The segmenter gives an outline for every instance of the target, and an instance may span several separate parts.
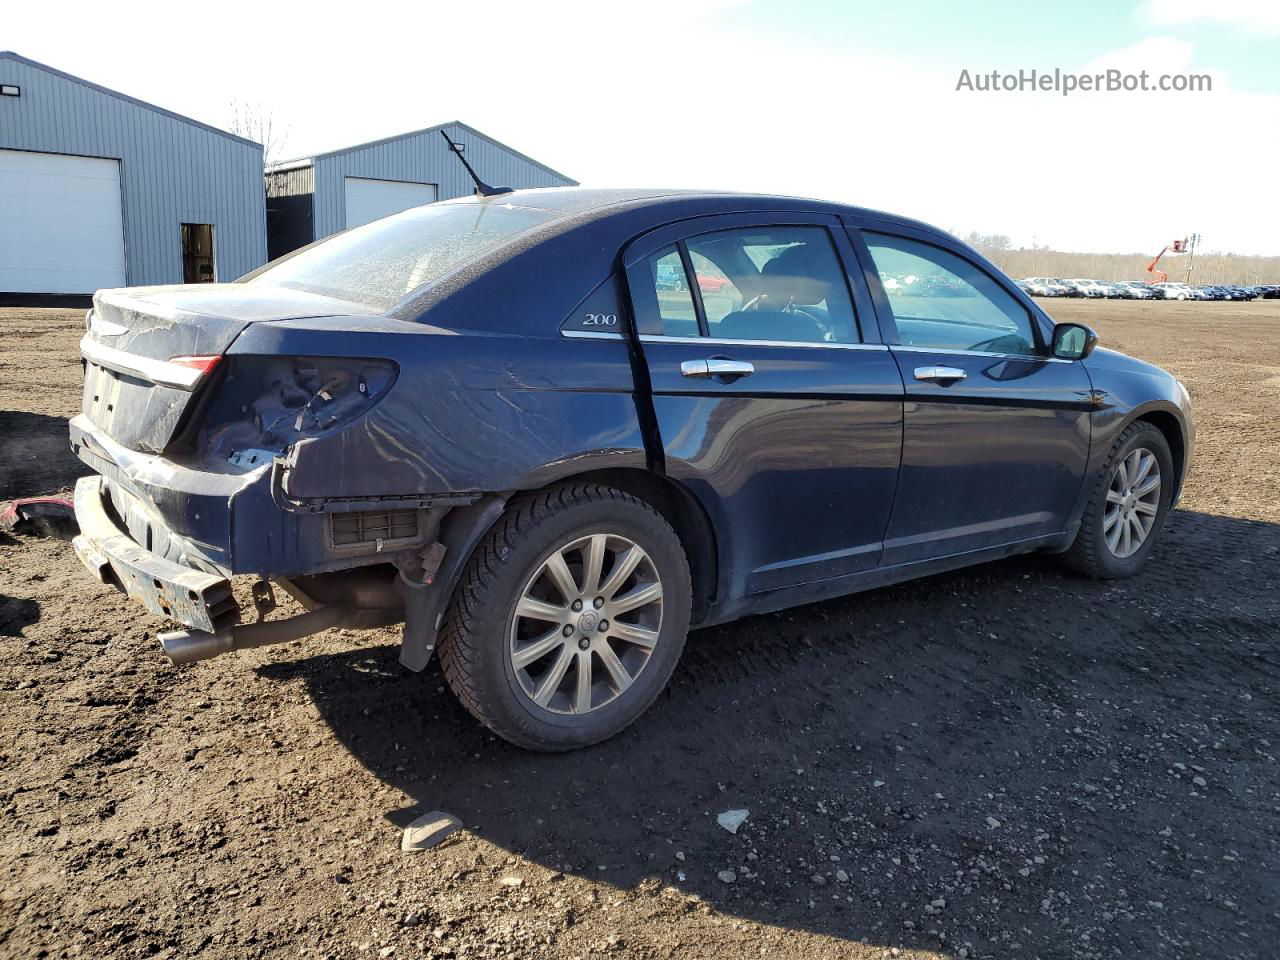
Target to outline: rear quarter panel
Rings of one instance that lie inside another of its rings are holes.
[[[443,329],[425,324],[385,319],[353,322],[325,318],[253,325],[233,346],[232,354],[289,354],[392,358],[401,367],[395,385],[366,416],[342,431],[298,446],[287,488],[297,498],[353,498],[528,489],[596,467],[645,466],[645,450],[632,389],[633,378],[627,344],[621,339],[585,340],[562,338],[554,325],[546,336]]]

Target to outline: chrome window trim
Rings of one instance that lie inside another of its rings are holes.
[[[649,334],[639,336],[640,342],[653,343],[669,343],[709,345],[758,346],[791,347],[828,349],[888,351],[889,347],[883,344],[855,343],[836,343],[769,340],[732,339],[706,337],[679,337]]]
[[[83,357],[96,365],[116,371],[148,380],[156,384],[174,387],[185,390],[192,390],[204,375],[204,371],[157,359],[140,356],[99,343],[86,335],[80,342],[80,350]]]
[[[624,335],[621,333],[597,331],[562,330],[561,335],[568,338],[585,339],[624,339]]]
[[[1059,363],[1072,363],[1077,361],[1061,358],[1036,355],[1014,354],[956,349],[924,347],[894,344],[890,348],[896,352],[926,353],[959,356],[971,356],[1040,362]]]

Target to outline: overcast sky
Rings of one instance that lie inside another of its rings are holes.
[[[285,156],[302,156],[459,118],[587,185],[708,187],[816,196],[909,214],[952,230],[1007,233],[1017,242],[1084,251],[1155,251],[1168,240],[1198,230],[1207,249],[1280,255],[1280,0],[1108,0],[1055,4],[1016,0],[963,4],[948,0],[650,0],[635,4],[549,0],[533,2],[278,4],[225,0],[212,4],[66,2],[9,4],[0,23],[0,47],[214,125],[226,126],[235,100],[261,104],[288,133]],[[1109,66],[1135,72],[1212,74],[1210,93],[981,93],[955,90],[961,71],[1091,71]]]

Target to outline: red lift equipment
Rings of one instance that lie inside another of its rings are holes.
[[[1148,265],[1146,269],[1147,273],[1151,275],[1146,282],[1150,284],[1167,282],[1169,276],[1165,271],[1158,269],[1157,265],[1166,252],[1178,254],[1186,252],[1189,248],[1189,240],[1185,239],[1172,241],[1163,248]]]

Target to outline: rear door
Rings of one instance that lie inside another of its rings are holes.
[[[866,264],[869,284],[890,349],[902,373],[906,394],[901,476],[885,544],[883,563],[894,564],[944,557],[1063,532],[1080,492],[1088,456],[1093,386],[1082,363],[1049,357],[1050,325],[1008,281],[958,244],[928,232],[868,218],[850,237]]]
[[[653,404],[668,474],[692,489],[709,511],[720,543],[721,586],[732,599],[841,576],[878,565],[898,472],[902,424],[903,381],[879,331],[863,286],[851,284],[845,268],[853,253],[836,218],[805,214],[747,214],[700,218],[647,235],[629,246],[624,257],[639,338],[649,372]]]

